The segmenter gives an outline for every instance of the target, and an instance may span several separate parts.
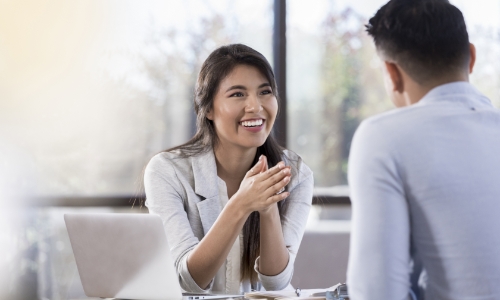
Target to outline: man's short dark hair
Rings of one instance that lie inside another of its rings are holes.
[[[462,14],[459,9],[452,5],[446,0],[391,0],[379,9],[366,26],[368,32],[374,39],[377,50],[382,57],[397,64],[415,80],[422,84],[434,79],[464,71],[470,60],[469,40],[465,22]]]

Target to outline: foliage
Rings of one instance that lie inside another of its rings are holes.
[[[322,37],[324,49],[321,68],[322,78],[321,87],[323,96],[321,100],[323,106],[319,130],[321,137],[321,171],[317,184],[321,186],[329,186],[347,183],[346,179],[347,163],[351,141],[357,127],[364,118],[390,108],[381,80],[381,74],[378,66],[378,62],[371,38],[364,31],[365,19],[349,8],[340,13],[331,11],[327,14],[323,24]]]

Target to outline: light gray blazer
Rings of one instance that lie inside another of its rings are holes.
[[[208,289],[204,290],[198,286],[191,276],[187,267],[187,258],[189,254],[210,229],[221,212],[221,207],[215,158],[212,150],[193,157],[185,158],[181,157],[178,152],[162,152],[153,157],[146,168],[144,180],[146,194],[147,198],[146,203],[150,213],[159,215],[162,219],[181,286],[185,291],[202,293],[210,290],[213,284],[213,279]],[[292,166],[292,176],[287,188],[291,195],[285,200],[289,202],[286,215],[282,220],[282,227],[285,243],[289,252],[289,263],[283,272],[274,276],[267,276],[259,273],[257,267],[258,278],[266,290],[278,290],[286,288],[291,280],[293,273],[293,265],[305,228],[312,200],[313,188],[313,180],[312,171],[306,166],[298,155],[290,151],[285,151],[284,163]]]

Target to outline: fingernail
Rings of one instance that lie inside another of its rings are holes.
[[[284,180],[285,182],[289,182],[290,181],[290,177],[288,176],[284,178]]]
[[[278,165],[279,168],[282,169],[284,168],[284,163],[280,162]]]

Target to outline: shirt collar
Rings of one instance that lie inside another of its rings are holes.
[[[193,172],[195,189],[195,193],[206,198],[210,198],[218,195],[217,169],[214,154],[212,149],[208,151],[197,155],[192,158],[192,168]]]
[[[473,107],[479,106],[493,107],[490,100],[469,83],[462,81],[454,82],[441,85],[434,88],[425,95],[418,103],[429,103],[441,101],[457,102],[467,104]]]

